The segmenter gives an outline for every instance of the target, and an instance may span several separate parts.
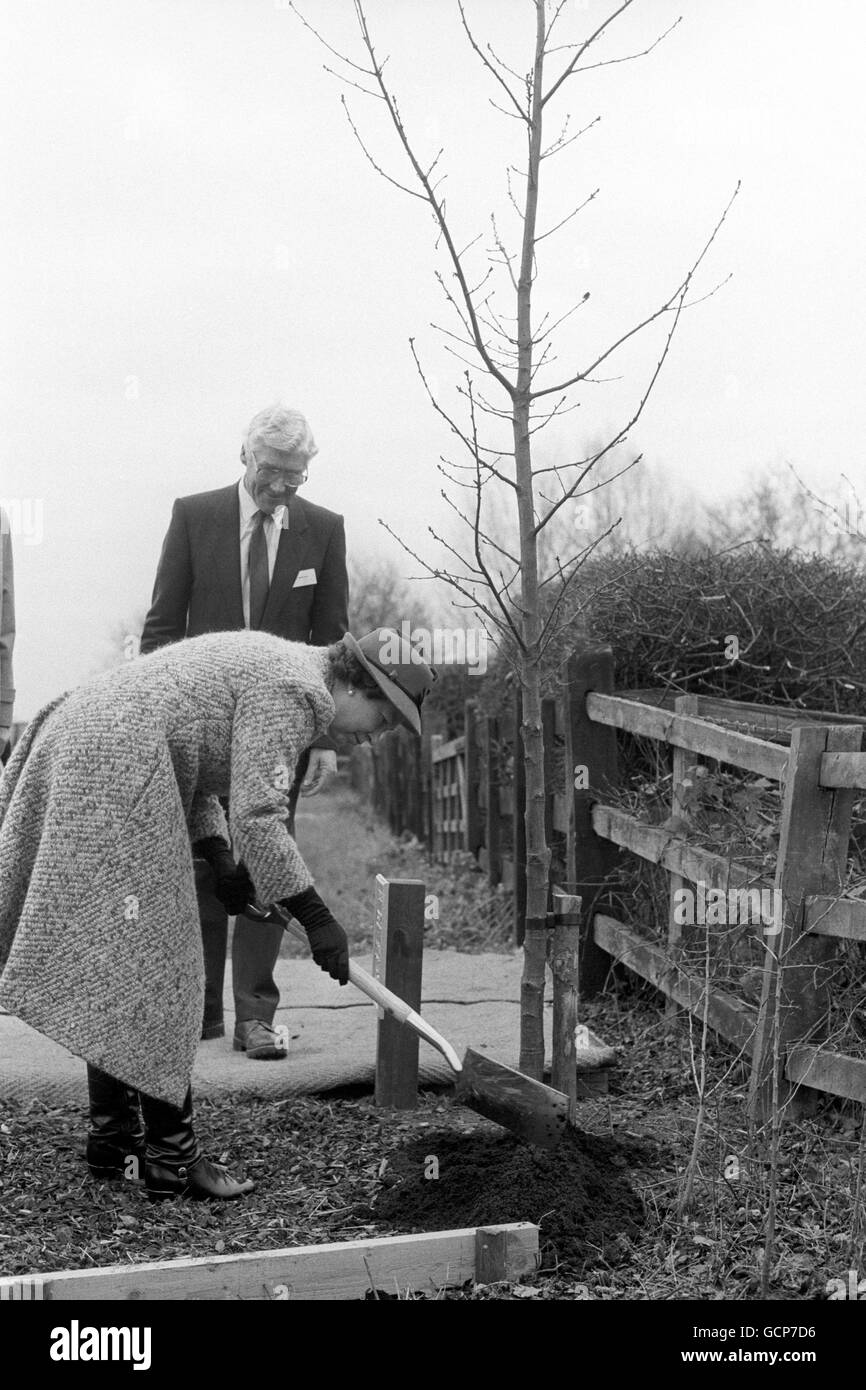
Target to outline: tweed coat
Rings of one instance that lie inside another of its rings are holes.
[[[236,855],[246,863],[260,901],[271,902],[301,891],[313,882],[286,825],[288,798],[299,753],[330,724],[335,708],[326,684],[327,652],[260,632],[213,633],[178,642],[105,673],[44,707],[25,729],[0,782],[0,969],[0,1004],[27,1023],[128,1084],[175,1105],[181,1103],[190,1081],[203,1009],[203,962],[190,841],[227,831],[218,796],[229,796],[229,826]]]

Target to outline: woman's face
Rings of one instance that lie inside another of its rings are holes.
[[[338,680],[333,693],[336,713],[329,727],[330,732],[346,736],[354,736],[356,743],[368,742],[398,724],[397,710],[388,700],[367,695],[356,687],[351,687]]]

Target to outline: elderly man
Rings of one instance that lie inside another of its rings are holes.
[[[292,641],[324,647],[340,639],[347,630],[348,588],[343,517],[297,497],[317,448],[306,419],[299,411],[278,406],[260,411],[249,424],[241,452],[244,473],[239,483],[176,500],[158,567],[152,601],[141,639],[142,654],[174,641],[212,631],[247,628],[263,630]],[[235,1014],[234,1047],[255,1060],[285,1057],[284,1037],[272,1027],[279,996],[273,975],[283,931],[238,916],[231,949]],[[246,900],[231,857],[223,852],[208,863],[197,859],[196,872],[205,961],[205,1002],[202,1038],[223,1037],[222,997],[227,943],[227,916]],[[315,794],[337,766],[333,741],[319,737],[298,767],[289,802],[289,832],[293,834],[298,793]]]
[[[9,520],[4,510],[0,507],[0,756],[5,762],[12,726],[14,694],[12,658],[15,634],[13,567]]]

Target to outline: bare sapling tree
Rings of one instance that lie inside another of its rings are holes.
[[[526,793],[525,815],[527,896],[521,1011],[520,1069],[539,1079],[544,1065],[543,1000],[547,941],[550,850],[545,835],[545,790],[541,706],[541,669],[546,650],[557,634],[571,586],[583,563],[617,522],[590,540],[585,535],[541,573],[542,537],[563,512],[640,462],[640,454],[611,469],[611,459],[638,422],[661,371],[684,310],[698,301],[692,283],[727,215],[734,194],[687,272],[657,306],[583,362],[557,368],[552,336],[589,298],[588,290],[574,305],[536,314],[539,249],[547,238],[567,227],[597,197],[598,188],[543,228],[539,220],[540,192],[549,166],[597,124],[599,116],[572,131],[567,111],[554,112],[584,73],[646,56],[678,25],[678,20],[638,52],[601,57],[600,43],[638,0],[623,0],[582,39],[560,42],[571,0],[533,0],[535,25],[530,61],[522,74],[476,36],[461,0],[454,13],[494,92],[496,109],[514,121],[521,152],[506,174],[508,204],[517,226],[510,239],[492,215],[489,250],[478,235],[462,246],[455,213],[445,203],[440,166],[443,150],[427,159],[411,137],[361,0],[353,0],[360,45],[355,57],[339,51],[292,5],[302,22],[328,50],[338,67],[325,69],[376,102],[392,132],[407,174],[395,177],[373,153],[350,106],[351,90],[342,99],[352,131],[371,165],[388,183],[421,202],[433,215],[438,253],[446,265],[435,274],[453,317],[453,328],[442,328],[446,348],[463,363],[455,411],[444,405],[410,338],[410,348],[430,402],[468,454],[468,463],[441,458],[437,466],[452,487],[440,493],[467,531],[467,545],[455,545],[429,528],[448,558],[435,566],[404,546],[426,572],[446,582],[513,659],[522,695],[522,735]],[[537,433],[578,406],[580,390],[610,367],[616,354],[649,330],[649,362],[625,422],[580,458],[573,441],[569,461],[551,466],[538,454]],[[511,544],[500,544],[485,523],[487,501],[504,490],[511,496],[516,525]]]

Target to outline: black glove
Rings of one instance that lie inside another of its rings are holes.
[[[255,897],[254,886],[243,863],[236,864],[228,844],[219,837],[209,837],[194,843],[194,852],[208,862],[213,870],[215,882],[214,891],[217,898],[223,905],[229,915],[234,916],[243,913],[247,906]]]
[[[281,904],[302,924],[307,933],[315,962],[343,986],[348,982],[349,959],[347,934],[333,916],[314,888],[310,887],[302,893],[283,900]]]

